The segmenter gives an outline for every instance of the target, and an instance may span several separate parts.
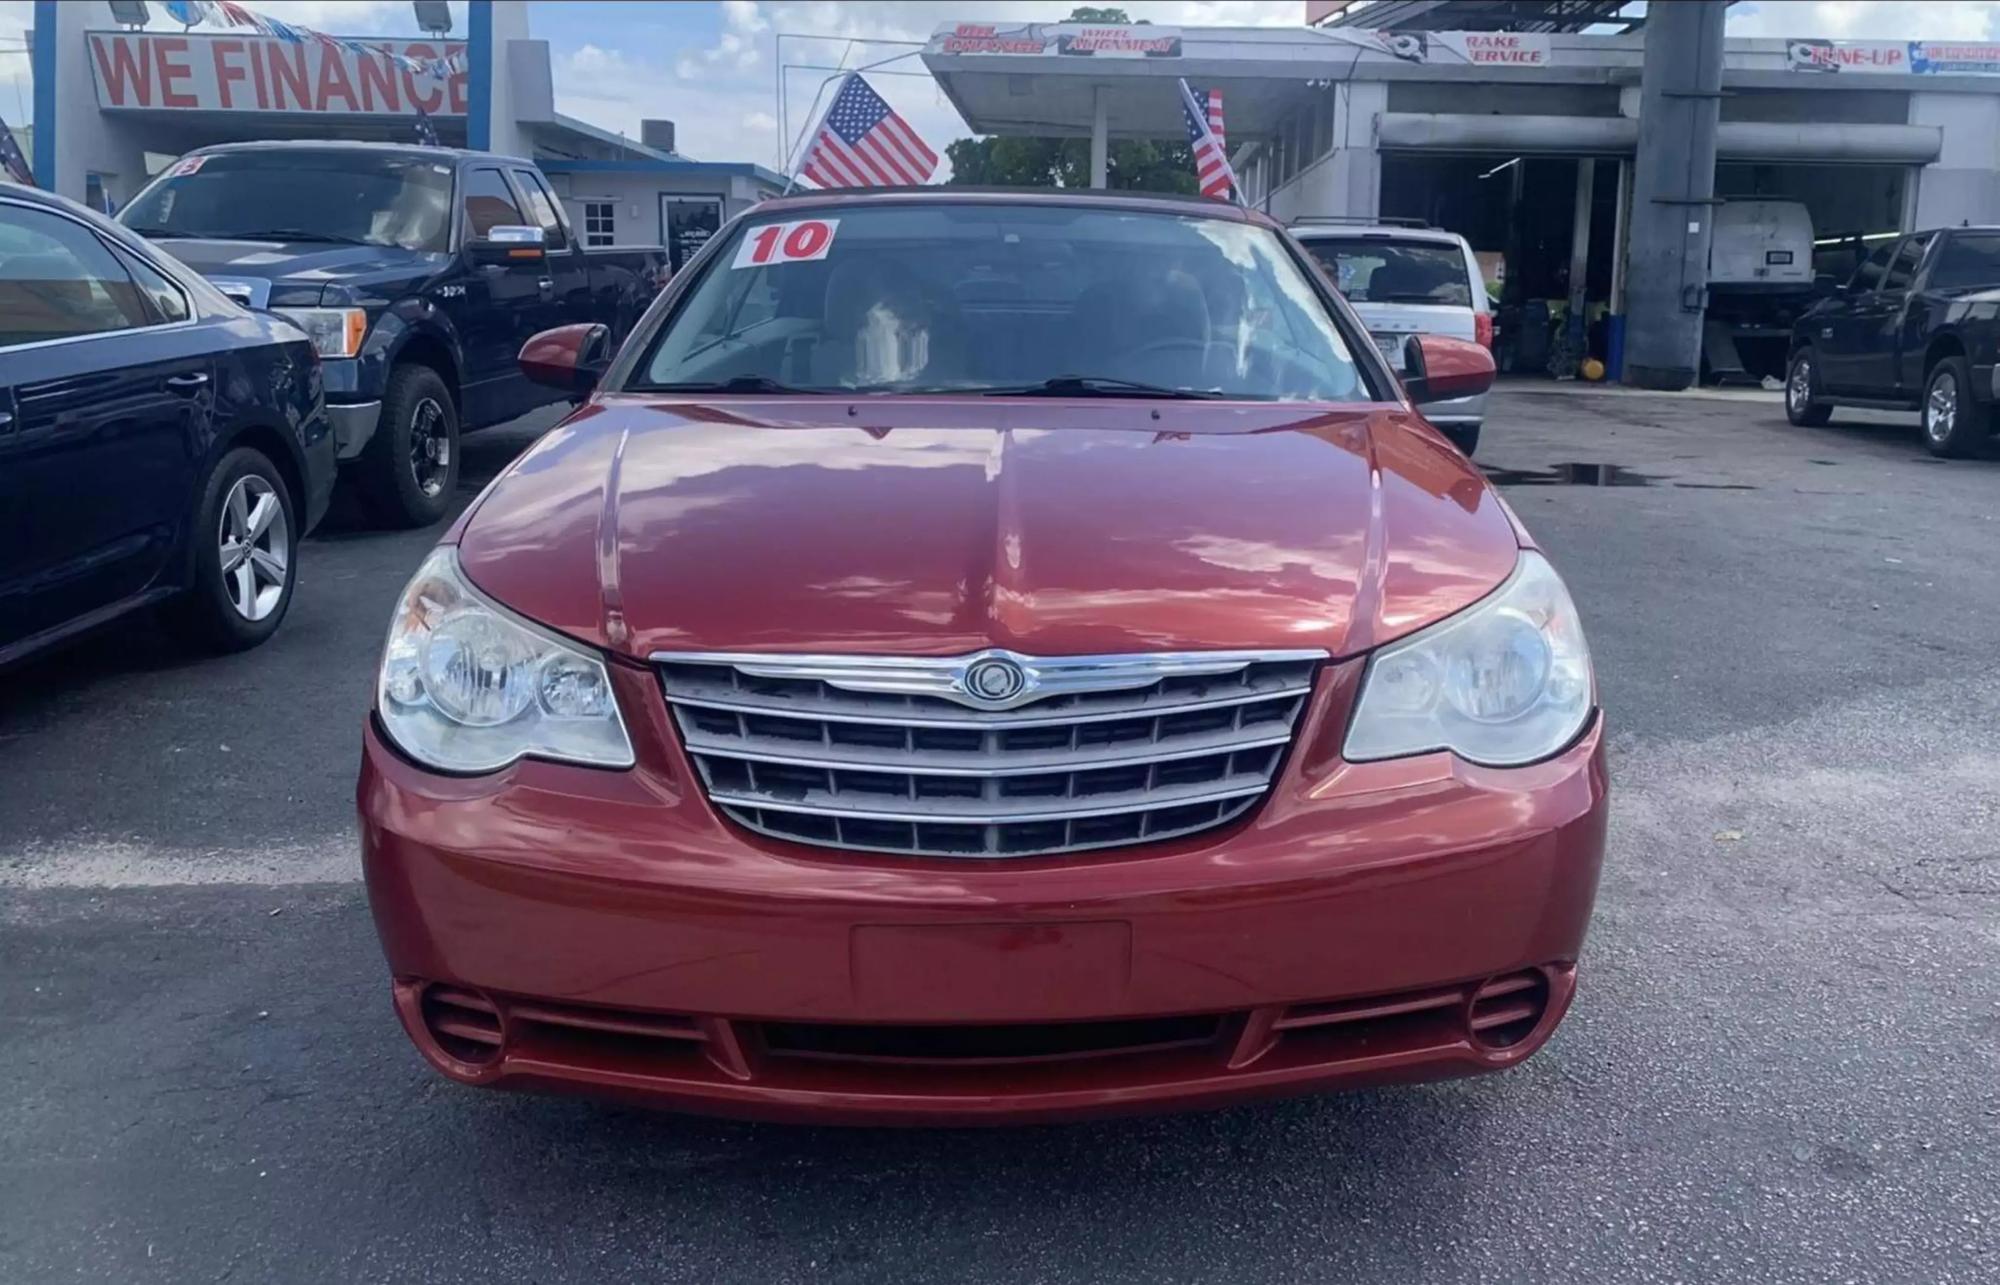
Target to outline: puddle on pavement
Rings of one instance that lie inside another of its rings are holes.
[[[1669,476],[1640,472],[1620,465],[1591,462],[1565,462],[1552,465],[1545,469],[1517,469],[1483,468],[1488,480],[1499,486],[1546,486],[1635,487],[1666,486],[1682,489],[1715,490],[1753,490],[1758,488],[1750,484],[1689,482],[1674,481]]]
[[[1650,486],[1661,480],[1655,475],[1642,473],[1614,464],[1570,462],[1557,464],[1541,470],[1488,468],[1483,471],[1489,480],[1499,486]]]

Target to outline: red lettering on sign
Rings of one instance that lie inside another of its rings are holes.
[[[319,75],[316,90],[317,97],[316,110],[331,111],[333,97],[337,95],[345,101],[347,111],[359,111],[359,104],[341,54],[333,50],[321,49]]]
[[[797,224],[785,239],[784,251],[787,258],[806,259],[815,257],[831,238],[831,231],[824,222],[808,221]]]
[[[468,110],[468,87],[466,74],[459,73],[451,75],[447,82],[449,111],[454,114],[465,114]],[[447,56],[463,51],[465,45],[447,45],[446,50]]]
[[[217,38],[209,42],[220,107],[226,110],[234,107],[231,83],[244,81],[247,74],[243,68],[226,59],[226,55],[233,56],[243,54],[245,42],[232,38]]]
[[[274,109],[283,110],[286,106],[286,89],[290,89],[294,102],[299,109],[311,111],[310,82],[305,60],[305,47],[301,45],[274,44],[266,48],[266,56],[269,61]]]
[[[402,81],[406,96],[412,104],[423,111],[431,113],[437,112],[447,96],[443,87],[437,87],[436,79],[428,75],[416,76],[405,70]],[[412,43],[404,46],[403,52],[408,56],[422,60],[430,60],[439,57],[436,49],[428,44]],[[419,92],[420,84],[425,88]]]
[[[751,268],[825,259],[832,244],[839,220],[834,219],[774,223],[763,226],[748,234],[739,245],[730,266],[734,269]]]
[[[259,46],[254,44],[249,46],[251,68],[258,109],[268,109],[269,103],[266,74],[263,60],[259,55]]]
[[[161,37],[154,42],[161,93],[162,105],[169,108],[191,108],[199,105],[198,97],[180,87],[192,74],[188,61],[189,43],[185,37]]]
[[[127,38],[107,36],[95,38],[91,42],[105,90],[111,106],[152,106],[152,61],[142,55],[135,56],[134,42]],[[109,60],[105,54],[109,45]]]
[[[400,88],[393,64],[381,55],[371,53],[360,56],[358,79],[363,112],[372,112],[384,109],[400,113],[402,109]],[[383,107],[378,109],[378,95]]]

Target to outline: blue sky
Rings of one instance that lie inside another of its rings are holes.
[[[551,44],[558,109],[606,128],[634,133],[642,116],[676,120],[681,151],[698,158],[779,164],[781,115],[795,136],[827,72],[798,64],[854,65],[897,56],[944,21],[988,18],[1010,22],[1059,20],[1076,0],[683,0],[674,4],[635,0],[530,0],[530,31]],[[1731,35],[1819,35],[1837,38],[2000,38],[2000,0],[1756,0],[1735,5],[1728,22]],[[341,34],[415,33],[408,0],[244,0],[263,12]],[[1180,25],[1295,25],[1303,20],[1304,0],[1130,0],[1123,6],[1135,16]],[[967,129],[928,77],[891,74],[923,70],[911,57],[870,76],[877,88],[939,151]],[[31,0],[0,0],[0,112],[13,121],[25,97],[26,55],[13,53],[32,14]],[[781,32],[788,110],[780,111],[777,74]],[[453,6],[464,29],[463,2]]]

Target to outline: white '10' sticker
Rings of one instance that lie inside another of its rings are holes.
[[[764,225],[749,231],[741,243],[731,266],[738,269],[824,259],[832,245],[839,219],[812,219]]]

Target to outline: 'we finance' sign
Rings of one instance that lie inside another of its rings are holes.
[[[104,110],[299,113],[398,116],[423,112],[441,116],[464,115],[468,109],[465,73],[444,79],[410,73],[386,59],[308,41],[296,45],[269,36],[87,32],[99,105]],[[369,42],[421,60],[447,57],[465,48],[462,42],[386,40]]]

